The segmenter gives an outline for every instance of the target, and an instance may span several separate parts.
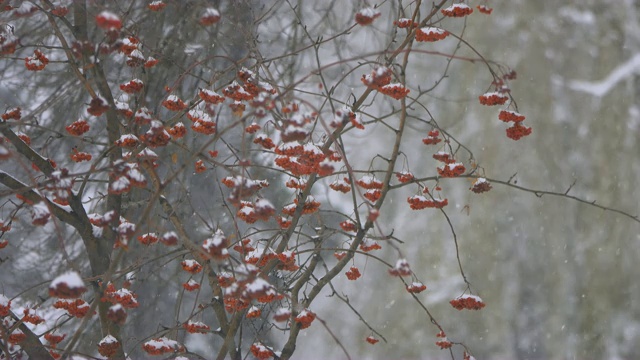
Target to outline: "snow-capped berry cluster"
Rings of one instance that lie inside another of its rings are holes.
[[[83,318],[89,314],[90,305],[83,300],[78,298],[79,299],[59,299],[52,304],[53,308],[66,310],[69,315],[75,317],[79,318]]]
[[[364,252],[368,252],[381,249],[382,248],[377,241],[373,240],[369,238],[364,238],[362,242],[360,243],[359,248]]]
[[[377,18],[381,16],[381,12],[375,9],[371,8],[365,8],[358,11],[355,16],[355,20],[358,24],[363,26],[370,25]]]
[[[339,224],[342,229],[347,232],[353,232],[357,231],[357,227],[355,223],[349,220],[344,220],[346,221],[343,221]]]
[[[250,348],[251,353],[258,359],[262,360],[271,358],[274,354],[273,350],[263,344],[259,342],[255,343],[253,343]]]
[[[301,329],[303,329],[308,328],[315,319],[316,318],[316,314],[311,311],[307,309],[303,309],[294,319],[295,322],[300,324]]]
[[[117,352],[120,347],[120,343],[118,342],[116,338],[111,335],[107,335],[97,344],[98,351],[102,356],[109,357],[113,357]]]
[[[378,88],[378,91],[383,94],[391,97],[397,100],[401,99],[407,96],[410,90],[403,85],[399,83],[390,83],[392,84],[385,85]]]
[[[470,190],[475,193],[479,194],[480,193],[486,192],[492,189],[492,186],[489,181],[488,181],[484,178],[480,177],[475,180]]]
[[[426,290],[427,286],[422,283],[418,282],[414,282],[411,284],[406,286],[406,290],[410,293],[419,293],[425,290]]]
[[[220,13],[217,9],[213,8],[206,8],[200,16],[199,21],[200,24],[204,26],[208,26],[212,25],[216,23],[220,20],[221,17]]]
[[[136,308],[140,305],[137,300],[137,295],[128,289],[123,288],[116,290],[114,285],[110,282],[107,286],[101,299],[101,301],[105,302],[109,302],[113,304],[121,304],[124,308],[131,309]]]
[[[467,5],[463,3],[456,3],[446,8],[441,10],[441,12],[444,16],[451,17],[463,17],[468,15],[472,13],[473,9]]]
[[[450,301],[451,305],[458,310],[468,309],[471,310],[479,310],[485,307],[485,304],[479,296],[466,294],[458,297]]]
[[[492,13],[493,9],[494,8],[489,8],[488,6],[484,5],[478,5],[477,8],[479,12],[484,14],[489,15]]]
[[[165,337],[155,338],[148,341],[143,344],[143,350],[150,355],[154,355],[171,354],[178,352],[184,352],[185,350],[184,346],[174,340],[169,339]]]
[[[15,120],[20,120],[21,116],[21,108],[19,107],[14,107],[16,108],[11,108],[5,111],[6,112],[1,115],[2,120],[4,121],[12,119]]]
[[[525,120],[525,116],[517,112],[508,110],[501,110],[498,117],[500,121],[507,122],[515,122],[513,123],[521,122]]]
[[[392,23],[397,26],[399,27],[397,28],[407,28],[416,27],[419,25],[415,23],[414,24],[413,20],[406,18],[401,18],[397,20]]]
[[[371,89],[376,90],[384,95],[389,96],[397,100],[406,97],[410,90],[400,83],[391,83],[392,77],[392,73],[389,68],[382,66],[378,66],[369,74],[362,76],[361,80],[364,85]]]
[[[107,11],[103,11],[97,15],[95,19],[96,21],[96,25],[101,28],[107,30],[120,29],[122,26],[122,22],[120,18],[115,14],[111,12]]]
[[[70,271],[55,278],[49,286],[49,296],[67,299],[74,299],[79,297],[87,290],[82,279],[79,274],[73,271]]]
[[[445,207],[448,203],[448,199],[441,199],[431,198],[431,199],[421,195],[415,195],[408,198],[407,201],[410,205],[410,208],[414,210],[419,210],[427,208],[434,208],[439,209]]]
[[[439,339],[434,343],[442,349],[447,349],[451,348],[453,344],[450,342],[443,331],[441,331],[435,336]]]
[[[449,32],[443,29],[435,27],[424,27],[416,30],[416,34],[415,37],[416,41],[421,42],[435,42],[444,39],[449,36]]]
[[[205,333],[209,332],[211,328],[207,325],[199,321],[194,321],[190,320],[183,324],[183,326],[187,332],[192,333]]]
[[[137,79],[133,79],[128,82],[124,83],[119,86],[122,91],[129,94],[132,94],[140,92],[143,88],[144,84],[141,80]]]
[[[466,170],[465,166],[461,163],[457,162],[453,162],[453,163],[444,164],[443,166],[437,168],[437,169],[439,176],[448,178],[455,177],[462,175]]]
[[[414,179],[414,175],[410,172],[405,171],[403,172],[396,173],[396,176],[399,182],[403,183],[407,183],[413,181]]]
[[[166,7],[166,3],[165,3],[162,1],[154,1],[150,3],[146,6],[152,11],[161,11]]]
[[[373,336],[369,336],[364,340],[370,344],[374,345],[375,344],[379,342],[379,339],[378,339]]]
[[[33,56],[25,58],[25,67],[30,71],[39,71],[44,69],[49,62],[49,59],[40,51],[36,49]]]
[[[80,136],[89,131],[90,127],[86,120],[78,120],[65,127],[65,130],[70,134],[74,136]]]
[[[422,141],[425,145],[434,145],[439,143],[443,140],[438,136],[440,136],[440,132],[439,131],[434,129],[429,131],[427,137],[423,138]]]
[[[389,269],[389,274],[393,276],[411,276],[412,274],[408,261],[405,259],[399,259],[393,268]]]

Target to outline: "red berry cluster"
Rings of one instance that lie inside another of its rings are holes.
[[[436,340],[436,345],[440,347],[442,349],[447,349],[451,348],[453,344],[447,339],[446,334],[442,331],[441,331],[435,336],[440,339]]]
[[[360,179],[356,181],[356,184],[361,187],[365,189],[371,190],[372,189],[382,189],[383,185],[382,181],[381,181],[377,179],[373,176],[365,176]]]
[[[49,286],[49,296],[56,297],[66,299],[72,299],[79,298],[87,289],[84,285],[81,278],[77,273],[73,272],[68,272],[55,279]]]
[[[494,8],[490,8],[485,5],[478,5],[477,8],[479,11],[481,13],[489,15],[492,13],[493,9]]]
[[[182,268],[186,271],[193,274],[199,273],[203,268],[201,264],[195,260],[189,259],[185,260],[184,259],[181,263]]]
[[[393,276],[410,276],[412,273],[408,261],[405,259],[398,259],[394,267],[391,269],[389,269],[389,274]]]
[[[460,175],[465,174],[464,173],[466,169],[464,165],[461,163],[456,162],[452,163],[446,164],[441,167],[438,167],[437,169],[439,176],[448,178],[460,176]]]
[[[435,42],[441,40],[445,38],[449,35],[449,32],[443,29],[434,27],[423,27],[425,28],[420,28],[416,30],[415,40],[419,42]]]
[[[36,325],[40,324],[44,322],[43,318],[36,314],[35,309],[25,308],[23,311],[23,315],[24,315],[21,321],[35,325]]]
[[[253,355],[254,356],[258,359],[262,360],[267,359],[273,357],[273,351],[261,343],[253,343],[251,346],[250,350]]]
[[[25,67],[30,71],[39,71],[44,69],[49,62],[49,60],[40,50],[34,50],[34,56],[25,58]]]
[[[368,191],[367,189],[363,195],[363,196],[371,202],[374,203],[381,197],[381,190],[377,189],[369,189]]]
[[[141,80],[137,79],[134,79],[130,81],[120,85],[120,89],[124,92],[130,94],[138,93],[139,92],[143,89],[144,85],[144,84]]]
[[[214,24],[218,22],[221,18],[220,14],[218,10],[214,8],[208,8],[204,10],[199,19],[199,23],[204,26],[209,26]]]
[[[505,110],[501,110],[498,117],[500,121],[507,122],[515,122],[513,123],[521,122],[525,120],[525,116],[517,112],[513,111]]]
[[[429,199],[423,196],[419,195],[415,195],[408,198],[407,201],[410,204],[410,208],[414,210],[419,210],[427,208],[435,208],[440,209],[448,205],[448,199]]]
[[[149,354],[153,355],[172,354],[178,352],[184,352],[185,348],[180,344],[176,341],[164,337],[152,339],[148,341],[143,344],[143,350]]]
[[[419,282],[414,282],[410,285],[408,285],[407,284],[406,289],[409,293],[419,293],[425,290],[426,290],[426,285],[423,284]]]
[[[282,322],[286,321],[290,318],[291,314],[290,310],[286,308],[279,308],[275,313],[273,317],[274,320],[278,322]]]
[[[451,305],[458,310],[468,309],[471,310],[479,310],[485,307],[485,304],[480,297],[473,295],[467,295],[465,294],[454,299],[450,301]]]
[[[114,356],[117,352],[120,347],[120,343],[116,339],[116,338],[111,335],[107,335],[97,345],[99,353],[104,356],[109,358]]]
[[[126,322],[127,316],[127,314],[124,308],[121,304],[115,304],[111,306],[110,306],[107,313],[107,318],[116,324],[122,325]]]
[[[53,349],[55,349],[59,343],[63,341],[66,336],[66,334],[59,335],[52,332],[49,332],[44,335],[45,341],[46,339],[48,343],[51,348],[50,353],[54,359],[58,359],[60,355],[58,353],[53,351]],[[58,354],[57,358],[54,354]]]
[[[187,132],[187,130],[185,126],[182,122],[177,122],[174,126],[167,130],[170,135],[175,139],[177,139],[181,138],[185,136]]]
[[[59,17],[63,17],[69,13],[69,9],[65,6],[58,6],[51,9],[51,14]]]
[[[380,249],[382,248],[377,242],[371,239],[367,238],[365,238],[362,242],[359,247],[363,252],[367,252]]]
[[[370,25],[377,18],[381,16],[381,12],[377,10],[372,8],[365,8],[358,11],[355,16],[355,20],[358,24],[363,26]]]
[[[308,328],[315,319],[316,318],[316,314],[307,309],[303,309],[295,318],[295,322],[299,323],[302,329]]]
[[[345,274],[348,280],[355,280],[361,277],[361,273],[360,273],[358,268],[354,266],[352,266]]]
[[[172,138],[161,122],[157,120],[153,120],[151,123],[150,129],[144,134],[141,135],[141,140],[145,142],[148,146],[153,148],[157,147],[166,146]]]
[[[199,97],[204,101],[209,104],[213,104],[214,105],[222,103],[225,99],[224,96],[220,95],[214,91],[205,89],[200,89],[198,93]]]
[[[94,97],[90,102],[89,107],[87,110],[88,113],[92,115],[97,117],[109,110],[109,107],[106,101],[100,97]]]
[[[446,164],[450,164],[455,162],[455,158],[454,160],[451,155],[448,152],[440,151],[436,153],[431,156],[436,160],[437,160]]]
[[[342,229],[347,232],[353,232],[357,231],[357,227],[356,224],[351,221],[347,220],[345,220],[339,224]]]
[[[53,303],[53,307],[57,309],[63,309],[67,311],[70,315],[79,318],[83,318],[89,313],[90,307],[88,303],[81,299],[60,299]]]
[[[368,336],[365,340],[370,344],[374,345],[375,344],[379,342],[380,341],[376,338],[372,336]]]
[[[263,148],[267,149],[271,149],[275,147],[275,144],[271,138],[264,134],[259,134],[254,137],[253,143],[256,144],[260,144]]]
[[[207,333],[211,328],[207,325],[199,321],[192,321],[190,320],[183,324],[183,326],[187,332],[192,333]]]
[[[403,183],[407,183],[412,181],[414,180],[414,176],[412,173],[408,172],[400,172],[395,174],[399,182]]]
[[[119,17],[115,14],[111,12],[107,11],[103,11],[96,16],[96,25],[101,28],[108,30],[119,29],[122,27],[122,23]]]
[[[147,5],[147,7],[152,11],[159,11],[163,10],[166,6],[166,3],[165,3],[161,1],[154,1]]]
[[[135,148],[140,142],[138,138],[135,135],[131,134],[123,134],[119,139],[114,142],[114,145],[121,147],[130,148]]]
[[[257,308],[256,306],[252,306],[247,312],[246,314],[246,318],[251,319],[259,318],[261,315],[261,309]]]
[[[416,27],[419,25],[418,24],[413,22],[413,20],[406,18],[401,18],[397,20],[392,23],[400,28],[405,28]]]
[[[163,106],[169,110],[174,111],[179,111],[183,110],[187,108],[187,105],[179,98],[175,95],[169,95],[162,103]]]
[[[113,284],[109,283],[105,291],[101,301],[105,302],[109,302],[113,304],[119,304],[128,309],[137,308],[139,305],[136,294],[125,288],[122,288],[116,291]]]
[[[157,242],[158,242],[159,238],[158,239],[158,234],[154,233],[147,233],[137,237],[137,239],[141,244],[146,245],[151,245]]]
[[[500,92],[489,92],[479,96],[479,100],[482,105],[492,106],[497,105],[502,105],[506,103],[510,97]]]
[[[193,291],[197,290],[201,287],[199,283],[192,279],[185,283],[183,283],[183,288],[187,291]]]
[[[475,193],[477,194],[486,192],[492,189],[492,187],[490,183],[484,178],[479,178],[474,181],[474,182],[470,190]]]
[[[12,119],[16,120],[20,120],[21,116],[21,109],[20,107],[16,107],[8,110],[1,116],[2,120],[6,121]]]
[[[305,201],[303,208],[302,214],[310,214],[314,213],[319,210],[321,204],[317,201],[310,195]],[[297,208],[298,204],[298,200],[294,198],[294,203],[286,205],[281,212],[286,215],[293,216]]]
[[[66,131],[70,134],[74,136],[80,136],[89,131],[90,130],[90,126],[88,125],[87,121],[83,120],[78,120],[65,127]]]
[[[401,99],[407,96],[410,90],[401,84],[399,83],[395,83],[391,84],[385,85],[378,89],[378,91],[383,94],[391,97],[397,100]]]
[[[344,193],[348,193],[351,189],[350,182],[349,184],[349,179],[345,177],[341,180],[337,180],[333,182],[329,185],[332,190]]]
[[[11,306],[11,301],[7,297],[2,294],[0,294],[0,318],[8,316],[10,312]]]
[[[506,129],[507,138],[508,137],[516,141],[523,137],[530,135],[532,133],[532,129],[533,128],[522,125],[520,122],[516,122],[518,123],[515,123],[510,127]]]
[[[467,5],[463,3],[456,3],[446,8],[441,10],[441,12],[444,16],[451,17],[463,17],[468,15],[472,13],[473,9]]]
[[[206,239],[201,247],[203,254],[206,259],[223,260],[229,257],[229,253],[227,249],[229,245],[228,240],[222,231],[218,228],[212,237]]]
[[[422,139],[422,142],[426,145],[433,145],[437,144],[443,140],[439,137],[440,134],[438,130],[432,130],[428,132],[428,136]]]

